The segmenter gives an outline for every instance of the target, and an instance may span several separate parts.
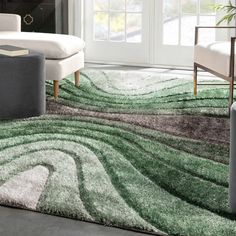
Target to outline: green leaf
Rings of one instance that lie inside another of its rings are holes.
[[[217,25],[219,25],[224,22],[226,22],[228,25],[234,18],[235,20],[236,14],[236,6],[232,4],[231,0],[230,0],[227,5],[221,4],[215,4],[213,7],[214,10],[216,11],[220,11],[225,12],[225,14],[217,23]]]

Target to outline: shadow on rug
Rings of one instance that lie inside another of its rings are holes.
[[[70,78],[61,82],[60,99],[56,102],[49,98],[47,102],[48,114],[41,118],[1,122],[0,127],[0,204],[22,208],[82,220],[90,221],[118,227],[144,231],[152,233],[184,236],[215,235],[227,236],[236,235],[236,221],[230,213],[228,203],[229,126],[229,120],[227,116],[228,92],[227,88],[202,87],[197,97],[192,96],[192,81],[189,76],[168,75],[145,72],[104,71],[87,69],[82,72],[80,88],[76,88]],[[52,91],[52,84],[47,82],[48,96]]]

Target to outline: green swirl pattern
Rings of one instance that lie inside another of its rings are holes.
[[[228,201],[229,123],[227,105],[228,87],[200,87],[198,97],[192,96],[192,82],[188,76],[142,72],[83,70],[80,89],[75,87],[71,77],[63,81],[60,88],[60,99],[56,102],[49,97],[47,103],[48,114],[40,118],[12,121],[1,121],[0,129],[0,204],[8,205],[71,218],[163,235],[206,236],[220,235],[225,236],[236,235],[235,217],[230,213]],[[48,95],[51,95],[52,85],[49,81],[47,87]]]

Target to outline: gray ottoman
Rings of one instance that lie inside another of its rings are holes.
[[[231,112],[230,116],[231,121],[230,134],[230,188],[229,192],[230,204],[231,211],[234,213],[236,213],[236,103],[234,103],[231,107]]]
[[[15,57],[11,57],[0,55],[0,119],[8,119],[23,118],[37,116],[41,115],[45,113],[45,71],[44,66],[45,62],[44,55],[32,51],[27,55]]]

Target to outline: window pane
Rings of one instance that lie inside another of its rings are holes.
[[[178,18],[164,23],[163,32],[163,44],[168,45],[178,45],[179,41],[179,22]]]
[[[184,13],[196,14],[197,12],[197,0],[181,0],[182,12],[182,13],[186,14]]]
[[[107,13],[97,12],[99,13],[95,13],[94,18],[94,39],[97,40],[108,40],[108,13]]]
[[[215,29],[201,29],[199,36],[199,41],[202,42],[210,42],[215,41],[216,31]],[[199,24],[202,25],[208,26],[210,25],[214,26],[216,24],[216,20],[215,16],[200,16],[200,20]]]
[[[109,3],[108,1],[110,0],[94,0],[94,10],[97,11],[107,11],[109,7]]]
[[[213,9],[213,5],[217,2],[214,0],[201,0],[200,3],[200,12],[203,13],[211,14],[215,14],[215,10]]]
[[[164,20],[163,25],[163,43],[167,45],[176,45],[178,44],[179,32],[179,8],[178,1],[174,0],[165,0],[163,4],[163,16]]]
[[[110,40],[113,41],[125,41],[125,14],[123,13],[112,13],[110,16]]]
[[[138,43],[142,41],[142,31],[141,33],[142,25],[142,15],[137,13],[131,14],[133,13],[128,13],[127,16],[127,27],[126,32],[127,42],[131,42]]]
[[[179,8],[178,1],[176,0],[165,0],[163,3],[163,8],[164,18],[164,22],[171,20],[175,18],[179,15]]]
[[[194,44],[194,33],[195,27],[197,24],[197,17],[195,16],[190,16],[186,15],[181,18],[181,45],[186,46],[193,46]]]
[[[127,11],[130,12],[142,12],[143,5],[141,4],[143,4],[143,0],[127,0]]]
[[[113,11],[125,11],[125,0],[110,0],[110,9]]]

